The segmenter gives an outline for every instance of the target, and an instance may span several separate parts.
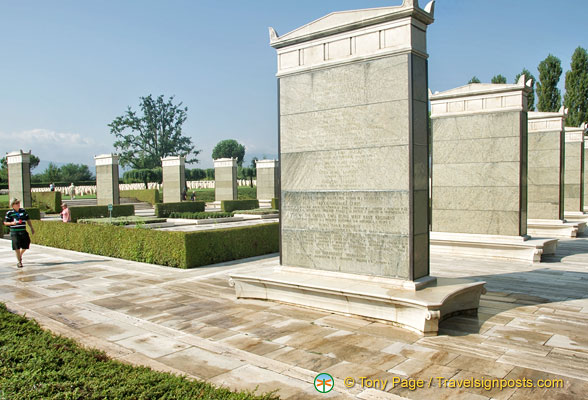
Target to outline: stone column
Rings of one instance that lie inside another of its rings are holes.
[[[259,200],[270,200],[279,197],[279,176],[280,172],[279,167],[279,162],[276,160],[258,160],[256,163],[257,198]]]
[[[527,99],[531,84],[522,76],[517,84],[473,84],[431,95],[431,121],[433,142],[432,157],[432,252],[446,252],[467,256],[493,257],[510,259],[519,258],[537,262],[545,246],[544,242],[529,242],[527,234],[527,156],[528,152]],[[488,244],[501,242],[501,246]],[[547,251],[555,251],[555,245]]]
[[[20,150],[6,154],[6,158],[8,170],[9,197],[20,199],[22,208],[31,207],[32,205],[31,191],[30,182],[30,160],[31,152],[24,152]]]
[[[220,159],[214,160],[215,176],[215,201],[219,202],[223,200],[238,200],[237,181],[237,163],[235,158],[222,158]]]
[[[565,141],[564,125],[567,112],[562,106],[559,112],[528,112],[528,119],[528,217],[527,221],[529,234],[533,236],[546,237],[575,237],[585,229],[585,223],[569,223],[564,221],[564,199]]]
[[[428,197],[428,110],[426,29],[433,21],[433,1],[421,10],[416,0],[405,0],[402,6],[333,13],[282,36],[270,28],[270,45],[277,49],[278,69],[280,166],[281,170],[281,268],[266,274],[233,275],[238,297],[260,297],[389,320],[426,333],[436,332],[436,318],[444,312],[429,314],[430,320],[412,302],[421,295],[420,289],[436,281],[429,274]],[[465,295],[469,308],[477,308],[477,297]],[[371,301],[381,292],[395,299]],[[366,296],[351,293],[361,286]],[[401,305],[398,299],[412,297]],[[474,289],[479,299],[480,285]]]
[[[178,202],[182,202],[182,193],[185,189],[186,185],[185,174],[185,157],[181,156],[170,156],[162,159],[163,189],[163,203]]]
[[[95,156],[96,174],[96,179],[97,205],[120,204],[119,189],[119,156],[114,154],[102,154],[104,155]]]
[[[566,219],[575,220],[582,219],[588,221],[588,215],[584,215],[584,163],[584,136],[586,132],[586,126],[585,124],[580,127],[565,127],[565,173],[564,214]]]

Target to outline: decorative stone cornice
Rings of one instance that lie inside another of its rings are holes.
[[[270,168],[275,168],[279,166],[279,161],[275,160],[257,160],[256,163],[256,167],[257,169]]]
[[[568,110],[562,107],[558,112],[538,112],[532,111],[528,112],[528,132],[548,132],[557,131],[562,132],[564,129],[564,125]]]
[[[27,152],[24,152],[22,150],[16,151],[8,153],[7,152],[6,159],[7,164],[29,163],[30,163],[30,161],[31,151]]]
[[[427,58],[425,28],[433,22],[434,1],[430,2],[424,10],[418,7],[418,0],[405,0],[401,6],[366,9],[332,13],[279,37],[274,28],[269,28],[270,45],[278,50],[278,77],[307,70],[352,62],[358,60],[376,58],[395,53],[415,53]]]
[[[227,167],[236,167],[237,165],[237,159],[235,158],[223,158],[219,159],[213,160],[214,164],[214,168]]]
[[[119,155],[113,154],[103,154],[94,157],[96,166],[109,165],[118,165],[119,163]]]
[[[185,162],[185,157],[183,156],[167,156],[169,157],[162,158],[162,167],[180,166],[184,166]]]
[[[579,127],[565,127],[565,143],[580,142],[584,143],[584,137],[588,131],[586,123],[584,123]]]
[[[502,111],[527,111],[527,95],[531,90],[532,80],[527,80],[523,74],[516,84],[479,84],[475,83],[442,92],[429,93],[431,104],[431,117],[478,113],[482,113]]]

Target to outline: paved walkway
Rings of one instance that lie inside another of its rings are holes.
[[[282,399],[340,398],[345,399],[522,399],[535,398],[548,399],[585,398],[588,390],[588,239],[563,241],[556,256],[545,263],[530,265],[473,260],[437,259],[432,264],[433,275],[451,277],[471,277],[488,281],[488,293],[483,296],[478,317],[455,317],[441,323],[440,336],[425,338],[392,326],[355,317],[338,315],[270,302],[235,299],[234,289],[227,285],[228,272],[272,267],[278,263],[276,256],[260,258],[190,270],[181,270],[37,246],[25,254],[25,268],[17,270],[9,241],[0,239],[0,298],[10,309],[35,319],[43,326],[87,345],[105,350],[110,356],[124,361],[182,374],[237,389],[279,390]],[[481,388],[439,388],[437,377],[452,378],[563,379],[564,389],[514,388],[485,390]],[[356,386],[347,389],[342,382],[346,378],[389,379],[385,391]],[[312,385],[318,372],[330,373],[335,379],[335,389],[328,394],[318,394]],[[393,377],[422,379],[432,386],[414,390],[391,386]]]

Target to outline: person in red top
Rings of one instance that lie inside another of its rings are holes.
[[[62,211],[60,214],[61,217],[63,222],[68,223],[66,222],[71,222],[71,218],[70,211],[66,203],[63,203],[62,206]]]

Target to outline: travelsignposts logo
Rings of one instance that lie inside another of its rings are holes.
[[[327,393],[331,391],[333,389],[334,385],[334,380],[332,376],[326,373],[320,373],[320,374],[316,376],[314,382],[314,386],[317,391],[321,393]]]

